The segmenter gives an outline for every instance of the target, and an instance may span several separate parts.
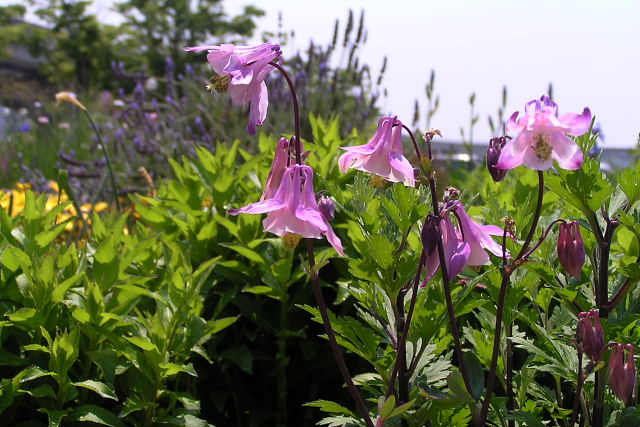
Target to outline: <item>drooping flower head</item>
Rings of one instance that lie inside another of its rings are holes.
[[[281,137],[276,147],[276,150],[262,196],[261,196],[260,201],[273,198],[278,189],[285,170],[288,165],[289,155],[289,142],[285,137]]]
[[[207,59],[216,74],[212,79],[211,88],[219,92],[229,91],[230,96],[234,105],[239,106],[250,105],[250,117],[247,129],[249,134],[254,135],[256,131],[256,125],[261,125],[266,117],[268,102],[268,92],[264,80],[270,71],[275,68],[268,63],[278,59],[281,55],[280,46],[276,43],[265,43],[255,46],[237,46],[230,44],[190,47],[185,48],[186,51],[198,52],[208,50]]]
[[[560,262],[566,271],[577,280],[580,280],[582,267],[585,261],[585,246],[580,231],[580,227],[578,222],[573,221],[568,223],[561,223],[559,227],[559,233],[557,245],[557,251]]]
[[[272,198],[249,204],[243,208],[228,210],[233,216],[240,213],[257,214],[268,213],[263,222],[265,231],[281,236],[287,240],[294,236],[321,239],[324,235],[337,252],[344,255],[340,239],[335,235],[332,228],[327,219],[322,213],[319,208],[313,186],[313,170],[310,166],[294,164],[284,170],[278,189]]]
[[[391,182],[402,182],[408,186],[415,187],[415,180],[413,168],[403,154],[402,141],[402,122],[395,117],[384,116],[379,120],[377,129],[373,137],[367,144],[359,146],[341,147],[348,152],[339,157],[339,167],[343,173],[352,168],[375,174]]]
[[[637,375],[634,359],[634,346],[631,344],[624,345],[617,343],[612,343],[609,365],[609,380],[612,392],[627,405],[631,404],[632,395],[635,385]],[[626,363],[624,362],[625,350],[627,350]]]
[[[578,334],[584,353],[594,361],[598,361],[604,349],[604,333],[600,322],[598,310],[590,310],[592,311],[579,313]]]
[[[445,259],[447,267],[448,279],[452,280],[467,266],[477,266],[489,263],[489,257],[485,250],[502,257],[502,247],[489,236],[494,235],[502,235],[503,231],[499,227],[492,225],[481,225],[474,221],[466,212],[461,202],[454,200],[447,203],[443,210],[444,216],[440,216],[440,232],[442,236]],[[434,225],[433,220],[429,220],[422,232],[423,245],[427,251],[426,278],[425,284],[434,276],[440,266],[439,252],[435,250],[437,242],[433,243],[431,239],[437,239],[437,233],[433,232]],[[454,213],[458,220],[457,228],[452,222],[449,213]]]
[[[558,117],[558,106],[547,95],[543,95],[540,100],[533,100],[526,104],[524,116],[519,117],[519,112],[515,112],[506,123],[506,132],[514,138],[506,144],[502,150],[498,161],[495,167],[499,169],[511,169],[523,164],[528,167],[535,170],[545,170],[551,167],[555,159],[561,168],[571,170],[578,169],[583,162],[583,153],[577,144],[566,135],[578,136],[582,135],[588,131],[591,123],[591,111],[586,107],[581,114],[566,113]]]

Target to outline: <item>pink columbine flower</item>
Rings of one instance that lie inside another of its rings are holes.
[[[624,345],[617,343],[612,343],[609,365],[609,380],[612,392],[627,405],[631,404],[632,394],[635,387],[636,377],[636,368],[634,360],[634,346],[631,344]],[[625,350],[628,350],[627,360],[625,365],[624,360]]]
[[[583,162],[583,154],[579,146],[566,135],[581,136],[589,130],[592,116],[589,109],[585,108],[581,114],[566,113],[558,117],[557,106],[547,95],[543,95],[540,100],[533,100],[526,104],[524,116],[518,117],[520,112],[515,112],[506,123],[506,133],[515,137],[507,143],[502,150],[498,162],[495,167],[499,169],[511,169],[523,164],[528,167],[535,170],[545,170],[551,167],[555,159],[561,168],[571,170],[578,169]]]
[[[287,166],[288,166],[289,154],[289,141],[284,137],[279,140],[277,145],[275,154],[265,186],[263,193],[260,199],[262,201],[273,198],[277,191],[280,185],[282,177]]]
[[[580,226],[578,222],[561,223],[559,227],[559,234],[557,244],[557,253],[561,264],[567,272],[577,280],[581,279],[581,271],[585,261],[585,246],[580,231]]]
[[[410,163],[403,155],[402,140],[402,122],[395,117],[384,116],[379,120],[377,129],[372,139],[366,145],[347,147],[342,147],[343,150],[348,151],[339,158],[339,167],[343,173],[352,168],[378,175],[392,182],[402,182],[408,186],[415,187],[414,171]]]
[[[604,333],[600,322],[598,310],[590,310],[592,311],[579,313],[578,331],[578,335],[580,339],[583,351],[588,357],[594,361],[598,361],[604,349]]]
[[[440,219],[440,229],[442,237],[448,276],[449,280],[453,280],[467,265],[474,266],[489,264],[489,257],[485,250],[489,251],[498,256],[502,256],[502,247],[489,236],[494,235],[502,235],[503,231],[499,227],[492,225],[481,225],[470,218],[459,201],[450,201],[445,207],[445,216]],[[430,242],[437,236],[433,231],[434,223],[433,219],[428,219],[422,234],[424,247],[427,249],[426,280],[423,285],[427,283],[435,274],[440,266],[439,252],[435,250],[437,243]],[[453,212],[458,219],[458,227],[454,226],[449,216],[449,212]]]
[[[310,166],[293,164],[285,169],[278,188],[273,198],[252,203],[242,208],[229,210],[232,215],[236,215],[240,213],[257,214],[268,213],[263,222],[265,231],[284,237],[295,235],[303,237],[320,239],[324,236],[339,254],[344,255],[340,239],[335,235],[332,228],[327,219],[321,212],[317,203],[313,185],[313,170]]]
[[[497,256],[502,257],[503,247],[493,240],[490,236],[503,236],[503,231],[500,227],[493,225],[481,225],[474,221],[466,212],[463,205],[458,201],[449,202],[454,210],[459,222],[459,226],[462,232],[462,237],[470,246],[470,254],[465,264],[472,266],[476,266],[488,264],[490,260],[488,254],[484,251],[486,250]]]
[[[276,43],[265,43],[255,46],[237,46],[229,44],[189,47],[184,50],[196,52],[205,50],[209,51],[207,58],[217,76],[212,79],[212,87],[220,92],[228,90],[234,106],[245,106],[250,103],[250,117],[247,129],[249,134],[254,135],[256,131],[256,125],[261,125],[266,117],[268,102],[268,92],[264,80],[268,73],[275,68],[268,63],[278,59],[281,55],[280,46]]]

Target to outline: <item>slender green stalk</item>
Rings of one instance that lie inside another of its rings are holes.
[[[499,292],[494,333],[494,338],[490,368],[485,395],[482,404],[480,415],[480,419],[483,424],[486,424],[490,402],[493,394],[493,390],[497,373],[497,366],[502,329],[503,317],[508,286],[510,282],[510,278],[516,268],[520,265],[523,258],[527,253],[541,214],[544,191],[544,176],[542,171],[538,171],[538,198],[531,226],[519,253],[509,265],[506,265],[506,254],[503,258],[502,279]],[[503,249],[506,242],[506,232],[503,238]],[[512,377],[512,373],[507,373],[507,378]]]
[[[82,108],[82,110],[89,121],[92,128],[98,140],[98,142],[102,150],[105,157],[111,184],[113,194],[115,203],[118,211],[122,212],[118,197],[118,193],[119,194],[109,154],[103,141],[100,133],[88,110]],[[82,214],[80,211],[79,213],[81,216]]]

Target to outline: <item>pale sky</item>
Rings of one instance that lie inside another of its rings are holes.
[[[226,0],[223,6],[230,15],[239,12],[245,4],[251,4],[266,11],[267,15],[259,20],[254,42],[258,42],[263,31],[277,31],[277,12],[282,11],[284,30],[295,30],[296,43],[284,49],[283,59],[296,48],[305,48],[310,37],[323,45],[331,41],[335,17],[341,18],[341,36],[349,8],[353,9],[356,17],[364,7],[368,41],[360,51],[360,58],[377,73],[384,55],[389,58],[384,83],[389,95],[381,104],[384,113],[393,114],[410,126],[412,120],[414,100],[419,98],[423,115],[426,103],[424,91],[432,68],[436,74],[435,92],[440,95],[440,107],[431,124],[440,129],[447,140],[460,140],[460,126],[469,127],[469,94],[476,92],[476,110],[481,117],[474,131],[474,143],[485,143],[489,136],[487,114],[495,115],[501,100],[502,86],[506,85],[509,91],[506,116],[517,110],[522,111],[525,103],[546,93],[549,82],[553,83],[555,100],[561,112],[579,113],[588,106],[601,125],[605,138],[604,147],[631,147],[635,145],[640,129],[640,110],[636,106],[640,96],[640,2],[633,0],[539,0],[533,1],[501,0],[425,0],[421,1],[343,0]],[[109,19],[110,0],[98,0],[96,8],[102,18]],[[9,0],[0,0],[0,4],[14,3]]]

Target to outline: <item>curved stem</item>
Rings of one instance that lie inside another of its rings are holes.
[[[307,243],[307,248],[312,282],[315,296],[318,306],[328,338],[332,350],[340,371],[350,393],[360,413],[368,427],[375,427],[367,409],[353,382],[337,342],[336,337],[329,318],[327,308],[321,289],[317,272],[315,268],[315,260],[314,256],[313,245],[310,239],[306,239]]]
[[[105,157],[109,175],[110,175],[110,180],[115,202],[118,211],[122,213],[122,210],[118,198],[118,191],[113,170],[112,167],[109,154],[108,153],[105,145],[101,137],[101,135],[96,125],[91,116],[86,109],[82,109],[85,115],[88,119],[91,126],[98,140],[99,145],[102,147],[102,150]],[[82,216],[82,212],[79,212],[79,215]]]
[[[532,222],[531,227],[523,245],[520,251],[515,260],[516,261],[521,260],[526,252],[535,232],[539,218],[540,218],[542,206],[544,191],[544,176],[542,171],[538,171],[538,182],[539,186],[538,197],[536,208]]]
[[[317,271],[315,267],[315,261],[313,244],[310,238],[306,238],[309,263],[309,267],[316,300],[332,351],[340,372],[355,403],[357,408],[364,420],[367,427],[374,427],[373,422],[365,405],[353,382],[338,344],[328,313],[327,307],[322,292]],[[302,165],[302,151],[300,135],[300,118],[298,102],[295,87],[289,75],[284,68],[272,60],[269,64],[279,70],[287,82],[291,94],[294,112],[295,150],[296,164]]]
[[[290,90],[293,106],[294,112],[295,146],[296,164],[302,164],[301,153],[300,124],[300,118],[298,102],[295,87],[289,75],[283,67],[277,63],[272,61],[268,64],[279,70],[287,82]]]
[[[463,356],[461,342],[451,294],[450,282],[448,276],[448,271],[442,238],[442,232],[440,226],[440,220],[436,221],[437,245],[444,291],[447,308],[447,312],[454,341],[454,351],[465,386],[468,392],[471,393],[472,389]],[[439,210],[437,201],[435,180],[432,174],[429,179],[433,211],[436,216],[439,216]]]
[[[554,225],[558,223],[562,223],[566,225],[567,221],[563,219],[556,219],[551,223],[549,224],[541,236],[538,242],[529,250],[522,256],[522,259],[527,259],[544,241]]]
[[[633,287],[633,285],[637,284],[637,281],[632,280],[631,278],[627,278],[623,284],[605,306],[600,310],[605,312],[605,316],[613,310],[628,293]],[[636,263],[640,263],[640,256],[636,259]]]
[[[406,130],[409,135],[411,140],[418,159],[418,164],[421,171],[425,177],[429,176],[428,172],[424,168],[421,158],[422,158],[422,154],[419,149],[417,142],[413,133],[407,126],[403,124],[402,126],[404,130]],[[431,151],[430,142],[427,142],[428,150],[428,156],[431,161]]]

